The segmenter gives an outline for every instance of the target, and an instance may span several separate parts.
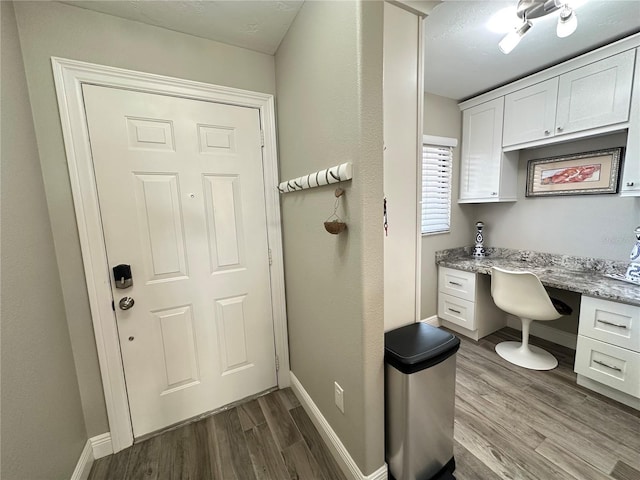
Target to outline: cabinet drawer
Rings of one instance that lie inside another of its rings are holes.
[[[438,278],[440,292],[470,301],[474,301],[475,297],[475,289],[476,275],[475,273],[443,267],[440,267]]]
[[[574,372],[640,399],[640,354],[632,351],[579,335],[576,352]]]
[[[582,295],[579,325],[579,334],[640,353],[640,307],[590,297]]]
[[[470,301],[459,298],[443,293],[439,293],[438,300],[438,317],[470,330],[476,330],[475,313],[475,303]]]

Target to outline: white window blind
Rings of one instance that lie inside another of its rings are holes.
[[[438,137],[425,135],[423,139],[422,168],[422,205],[421,228],[422,234],[443,233],[450,231],[451,205],[451,193],[453,149],[457,144],[457,140],[445,137]]]

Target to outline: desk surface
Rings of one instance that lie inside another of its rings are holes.
[[[529,271],[537,275],[545,286],[576,292],[590,296],[628,304],[640,306],[640,286],[609,278],[603,274],[607,273],[620,272],[622,265],[618,262],[610,262],[603,260],[545,254],[533,252],[502,249],[491,249],[487,257],[480,259],[473,258],[467,248],[448,250],[436,253],[436,263],[440,266],[477,273],[490,274],[493,266],[508,270],[519,271]]]

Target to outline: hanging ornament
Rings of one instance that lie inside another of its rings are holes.
[[[332,234],[338,234],[345,230],[347,226],[337,214],[337,210],[339,206],[340,198],[345,192],[342,188],[337,188],[335,191],[336,200],[334,206],[334,210],[332,214],[328,217],[324,224],[326,231]]]
[[[384,198],[383,211],[383,225],[385,233],[385,236],[388,236],[388,219],[387,204],[387,200],[385,196]]]

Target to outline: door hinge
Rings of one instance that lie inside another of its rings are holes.
[[[261,146],[264,147],[265,143],[265,139],[264,132],[263,130],[260,130]]]
[[[272,256],[272,250],[270,249],[268,249],[268,254],[269,266],[272,266],[273,261]]]
[[[275,357],[276,369],[276,371],[279,371],[280,367],[279,357],[277,354]]]

